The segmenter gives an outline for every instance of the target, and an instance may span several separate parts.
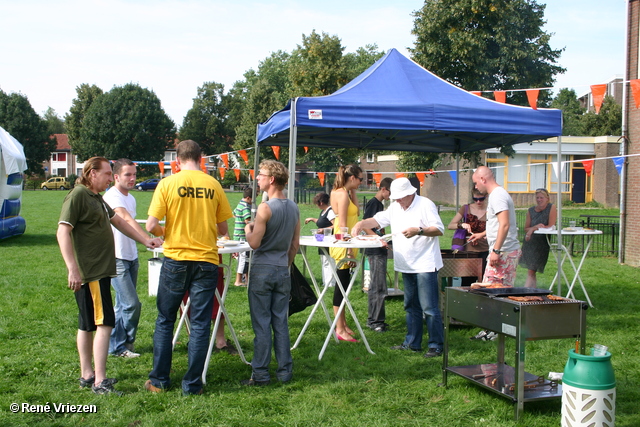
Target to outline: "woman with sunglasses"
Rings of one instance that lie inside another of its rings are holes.
[[[550,203],[550,196],[547,190],[543,188],[538,188],[535,192],[536,205],[528,209],[524,228],[526,233],[522,247],[522,254],[519,263],[520,266],[527,269],[527,278],[525,283],[525,287],[536,287],[537,280],[536,275],[537,272],[543,273],[549,256],[549,245],[544,235],[534,234],[535,231],[541,228],[548,228],[555,225],[557,216],[556,206]]]
[[[489,247],[486,237],[474,236],[477,233],[482,233],[486,230],[487,196],[474,188],[472,195],[473,202],[462,206],[448,225],[449,230],[463,229],[467,230],[467,241],[463,251],[473,252],[477,252],[483,261],[482,270],[486,268],[486,261],[489,254]],[[462,277],[462,286],[468,286],[477,281],[477,277]]]
[[[330,204],[336,215],[333,225],[335,234],[340,234],[340,227],[348,227],[349,232],[358,221],[359,211],[356,195],[356,190],[364,179],[362,169],[356,165],[347,165],[339,168],[330,197]],[[336,332],[338,339],[342,341],[355,342],[354,333],[346,324],[345,310],[343,310],[336,324]],[[331,257],[338,263],[345,258],[356,258],[358,249],[332,247],[329,252]],[[352,262],[343,264],[337,272],[338,277],[343,288],[346,292],[350,279],[350,270],[353,266]],[[343,299],[343,295],[339,287],[335,285],[333,302],[334,316],[338,311]]]

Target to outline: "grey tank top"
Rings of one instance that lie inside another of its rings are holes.
[[[296,204],[292,201],[288,199],[271,199],[266,202],[271,210],[271,217],[266,226],[266,230],[261,242],[261,246],[254,251],[252,263],[259,264],[265,264],[277,266],[287,266],[288,262],[287,253],[289,249],[296,225],[299,221],[299,210]]]

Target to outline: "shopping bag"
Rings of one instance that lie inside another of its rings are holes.
[[[293,262],[290,268],[291,284],[289,307],[289,317],[293,314],[304,310],[308,307],[313,305],[317,302],[317,298],[313,290],[306,279],[294,263]]]

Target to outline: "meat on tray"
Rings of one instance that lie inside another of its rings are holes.
[[[540,301],[538,302],[544,301],[544,298],[540,296],[510,296],[506,297],[508,298],[515,301],[523,302],[527,302]]]

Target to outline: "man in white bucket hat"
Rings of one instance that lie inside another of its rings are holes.
[[[404,292],[404,305],[406,313],[407,333],[404,341],[401,345],[392,347],[392,349],[422,351],[423,315],[426,322],[428,334],[428,351],[424,356],[428,358],[440,356],[442,352],[444,336],[442,320],[438,302],[439,294],[438,290],[437,273],[443,266],[438,236],[444,235],[444,226],[438,214],[435,204],[427,198],[416,194],[416,190],[407,178],[399,178],[392,181],[390,199],[394,201],[387,210],[376,213],[374,217],[359,222],[352,228],[352,235],[356,235],[363,229],[379,228],[390,226],[393,235],[394,269],[403,274]]]

